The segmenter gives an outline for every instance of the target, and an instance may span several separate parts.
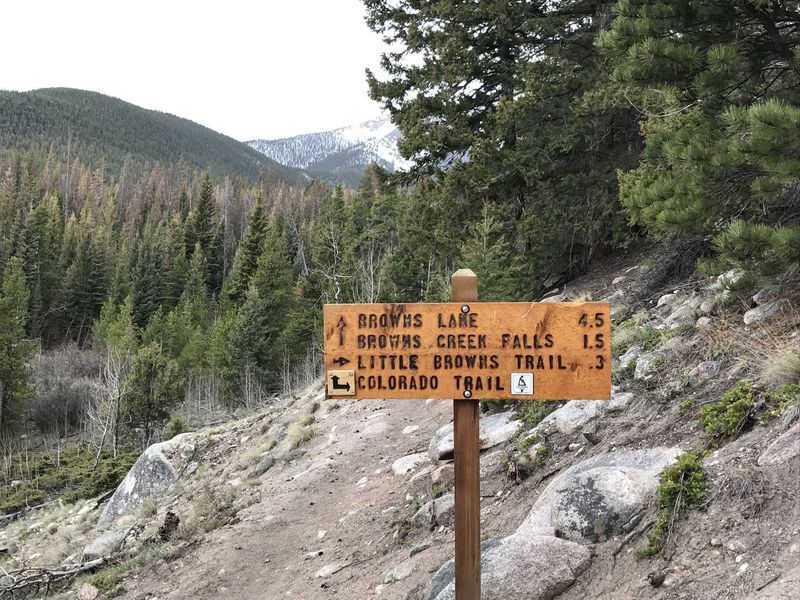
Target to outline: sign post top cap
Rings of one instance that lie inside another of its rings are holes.
[[[472,270],[467,268],[463,268],[456,271],[451,277],[452,279],[465,278],[477,278],[477,276]]]

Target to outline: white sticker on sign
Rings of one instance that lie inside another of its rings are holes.
[[[533,373],[511,373],[511,393],[515,395],[529,395],[533,394]]]

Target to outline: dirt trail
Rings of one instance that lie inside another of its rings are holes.
[[[238,513],[240,521],[208,534],[200,546],[180,560],[159,563],[127,581],[124,599],[203,599],[218,598],[267,599],[291,597],[307,600],[336,597],[351,599],[373,597],[404,598],[409,590],[429,581],[430,573],[451,554],[452,534],[446,530],[428,539],[431,546],[417,553],[417,567],[409,578],[376,589],[389,571],[409,557],[414,545],[397,543],[392,538],[395,529],[392,525],[406,501],[404,495],[406,477],[394,476],[390,464],[400,456],[426,450],[433,431],[450,420],[450,402],[398,401],[351,401],[328,413],[315,424],[316,436],[302,447],[307,455],[291,463],[278,465],[264,475],[260,502]],[[327,564],[342,568],[327,578],[315,575]],[[404,434],[403,429],[414,424],[420,429]]]

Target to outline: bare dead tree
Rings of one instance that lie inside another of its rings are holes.
[[[341,303],[342,282],[344,278],[339,272],[339,268],[341,261],[341,252],[338,232],[331,222],[328,227],[324,232],[324,239],[332,258],[330,264],[325,268],[318,269],[319,273],[333,286],[333,297],[326,291],[323,292],[326,303]]]
[[[354,301],[358,303],[374,303],[378,301],[380,296],[383,280],[382,276],[383,262],[383,254],[376,246],[375,242],[371,240],[362,257],[356,265],[356,280],[354,288]]]
[[[262,404],[266,395],[261,384],[260,378],[253,368],[249,363],[245,368],[242,377],[242,400],[246,410],[250,411]]]
[[[284,207],[284,211],[289,227],[289,233],[291,242],[297,253],[297,257],[300,261],[302,274],[307,275],[309,271],[307,262],[304,242],[298,226],[296,217],[294,212],[287,202]]]
[[[119,408],[130,363],[130,356],[126,353],[113,349],[109,349],[106,354],[100,377],[100,387],[97,396],[87,409],[87,440],[95,449],[95,460],[92,468],[97,468],[104,448],[109,443],[115,458],[117,453],[118,439]]]

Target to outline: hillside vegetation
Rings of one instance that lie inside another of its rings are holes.
[[[291,182],[302,181],[300,171],[277,164],[245,144],[188,120],[166,113],[144,109],[116,98],[93,92],[64,88],[51,88],[26,92],[0,91],[0,155],[7,157],[10,149],[24,149],[46,154],[53,149],[61,160],[70,161],[77,158],[96,167],[102,166],[117,172],[126,160],[139,164],[152,163],[182,163],[195,170],[209,169],[218,175],[240,173],[252,180],[265,172]]]

